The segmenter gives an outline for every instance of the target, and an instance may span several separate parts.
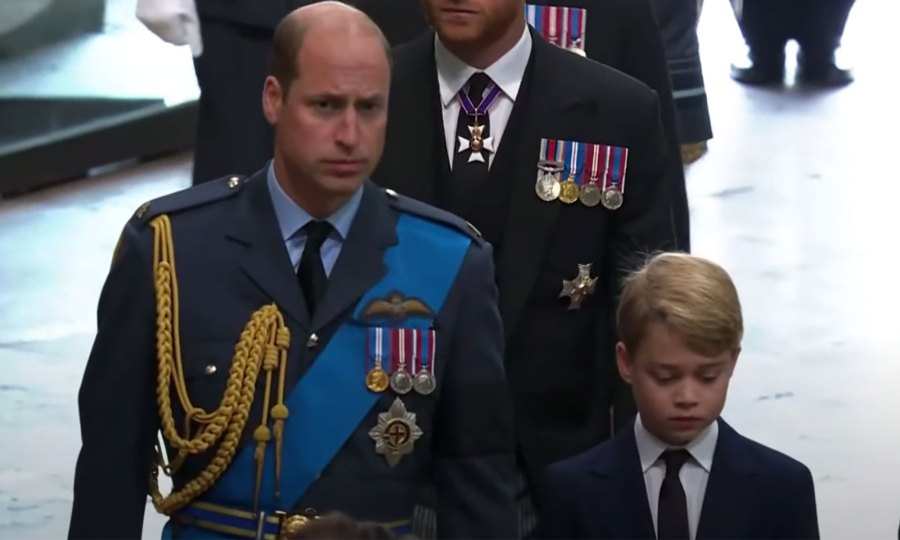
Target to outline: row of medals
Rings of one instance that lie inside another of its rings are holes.
[[[561,183],[559,177],[560,169],[547,167],[543,167],[535,186],[536,193],[540,199],[549,202],[558,199],[564,203],[571,204],[580,200],[586,207],[594,207],[602,202],[603,206],[611,210],[617,209],[622,206],[623,199],[621,191],[616,188],[609,188],[603,191],[593,182],[585,184],[579,187],[572,177]]]
[[[414,390],[419,394],[426,395],[433,393],[436,387],[436,379],[430,370],[423,368],[414,375],[409,372],[402,366],[390,376],[382,367],[377,365],[368,372],[366,379],[366,385],[369,390],[376,393],[382,393],[390,387],[397,395],[405,395]]]

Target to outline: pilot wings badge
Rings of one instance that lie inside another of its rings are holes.
[[[435,313],[422,301],[416,298],[408,298],[404,296],[400,292],[394,291],[388,294],[386,298],[376,299],[371,302],[362,310],[362,319],[378,319],[387,318],[399,323],[408,317],[433,318]]]

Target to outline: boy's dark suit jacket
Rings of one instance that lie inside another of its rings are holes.
[[[720,419],[718,438],[697,533],[697,540],[754,539],[818,539],[819,535],[813,479],[808,468],[796,460],[744,437]],[[633,428],[621,431],[616,437],[583,454],[555,464],[548,468],[545,484],[546,502],[539,525],[538,539],[656,539]]]

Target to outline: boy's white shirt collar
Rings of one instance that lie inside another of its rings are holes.
[[[641,420],[640,414],[637,414],[634,427],[636,443],[644,475],[657,462],[664,451],[672,448],[647,431]],[[693,440],[683,447],[689,452],[692,457],[708,474],[711,470],[719,429],[717,419],[706,428]]]

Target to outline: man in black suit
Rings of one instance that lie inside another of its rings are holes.
[[[667,147],[656,93],[635,79],[546,42],[526,24],[524,0],[424,0],[431,23],[435,30],[395,49],[387,141],[383,160],[372,177],[379,184],[461,214],[478,227],[495,249],[501,313],[505,328],[507,377],[513,393],[521,465],[540,506],[542,493],[537,480],[545,465],[581,451],[611,436],[614,427],[625,426],[634,413],[633,401],[615,371],[613,314],[620,278],[652,251],[676,248],[676,233],[672,222],[673,194],[667,178]]]
[[[194,154],[193,183],[197,184],[231,174],[251,174],[263,162],[271,157],[272,133],[259,109],[259,95],[267,73],[267,65],[274,28],[283,17],[293,9],[314,2],[310,0],[196,0],[204,51],[194,62],[200,92],[198,124]],[[377,23],[391,44],[399,44],[417,35],[424,27],[423,16],[411,16],[405,4],[418,0],[348,0],[347,3],[362,10]]]
[[[846,22],[855,0],[731,0],[740,27],[749,50],[751,63],[745,66],[738,65],[732,66],[731,76],[739,82],[758,85],[779,84],[783,82],[785,67],[785,46],[788,40],[795,39],[799,45],[797,80],[814,85],[829,87],[846,85],[853,81],[852,72],[837,66],[835,62],[835,52],[839,46]]]

